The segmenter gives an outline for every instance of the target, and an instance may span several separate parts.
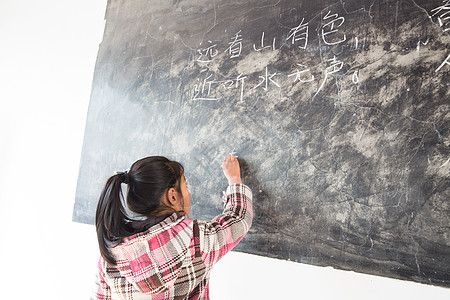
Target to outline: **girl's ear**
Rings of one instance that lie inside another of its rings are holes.
[[[178,202],[177,197],[178,196],[175,189],[173,188],[171,188],[167,190],[166,195],[166,199],[168,203],[172,206],[177,206]]]

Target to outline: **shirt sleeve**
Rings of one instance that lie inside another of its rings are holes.
[[[98,270],[94,286],[90,300],[94,300],[98,299],[101,300],[107,300],[111,299],[111,289],[105,280],[103,270],[103,261],[100,257],[98,264]]]
[[[225,205],[223,213],[216,217],[211,222],[205,222],[199,221],[200,249],[202,260],[206,265],[210,267],[216,263],[221,258],[230,251],[239,243],[249,230],[251,226],[253,217],[252,202],[252,192],[248,186],[241,184],[233,184],[228,186],[224,196]]]

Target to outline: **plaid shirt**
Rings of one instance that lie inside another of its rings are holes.
[[[174,213],[163,221],[151,227],[145,231],[126,238],[121,244],[110,249],[116,260],[117,266],[110,265],[101,257],[98,264],[99,270],[92,299],[209,299],[209,281],[210,273],[214,265],[240,241],[248,231],[252,222],[252,194],[250,189],[241,183],[228,186],[224,196],[225,205],[223,213],[208,222],[197,220],[187,219],[183,212]]]

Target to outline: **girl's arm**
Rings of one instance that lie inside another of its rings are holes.
[[[198,221],[199,229],[200,247],[202,259],[207,266],[211,266],[227,253],[235,247],[250,229],[253,217],[252,204],[252,193],[249,187],[243,184],[240,175],[240,170],[238,161],[234,156],[230,155],[225,158],[222,166],[224,174],[228,180],[229,184],[224,196],[225,200],[224,212],[209,222]]]

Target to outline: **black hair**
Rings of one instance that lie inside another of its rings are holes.
[[[131,211],[144,216],[153,217],[169,208],[160,202],[164,194],[169,189],[174,187],[177,192],[181,193],[180,182],[184,171],[183,166],[179,163],[160,156],[151,156],[137,161],[133,164],[128,172],[119,173],[113,176],[108,179],[102,192],[97,206],[95,222],[100,251],[104,259],[112,265],[116,265],[116,261],[109,251],[110,248],[122,242],[124,238],[136,233],[131,224],[132,220],[126,213],[125,209],[122,204],[123,200],[123,196],[121,184],[128,183],[127,191],[126,204]]]

